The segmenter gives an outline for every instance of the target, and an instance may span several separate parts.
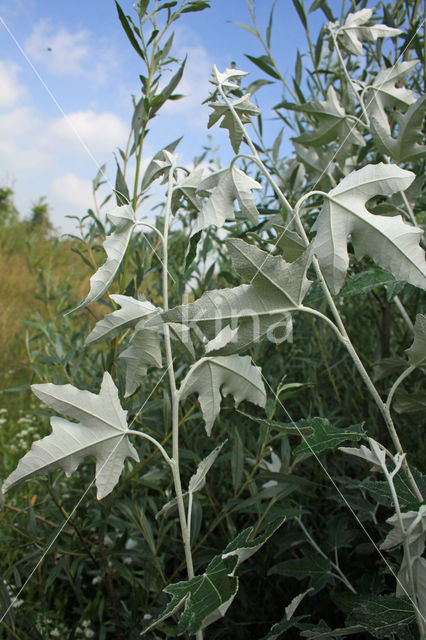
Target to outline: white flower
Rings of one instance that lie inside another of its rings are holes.
[[[55,638],[60,636],[60,633],[58,629],[56,628],[54,628],[54,629],[50,631],[50,636],[55,637]]]
[[[94,585],[99,584],[102,580],[101,576],[97,575],[99,576],[95,576],[92,580],[92,585]]]
[[[95,635],[93,630],[89,628],[86,628],[84,632],[85,637],[87,638],[91,638]]]
[[[83,620],[82,623],[82,627],[87,628],[90,626],[90,620]]]

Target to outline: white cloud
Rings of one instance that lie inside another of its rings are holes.
[[[43,19],[35,25],[31,34],[25,42],[24,47],[32,62],[38,63],[44,66],[50,74],[62,76],[67,75],[77,77],[84,77],[99,84],[104,83],[112,69],[117,66],[116,60],[117,55],[111,48],[110,43],[105,43],[96,38],[86,29],[81,29],[73,32],[65,27],[59,27],[47,19]]]
[[[26,97],[27,92],[24,86],[19,83],[18,76],[20,69],[18,65],[0,60],[0,85],[1,89],[0,94],[0,108],[11,108],[19,101]]]
[[[83,215],[92,205],[92,184],[91,180],[81,178],[73,173],[69,172],[60,176],[53,180],[48,198],[53,202],[56,213],[64,215]],[[61,207],[62,211],[58,211]]]
[[[49,20],[43,19],[35,25],[32,33],[25,42],[25,50],[33,61],[41,63],[45,65],[50,73],[57,74],[81,75],[85,70],[85,63],[87,63],[90,53],[88,44],[89,38],[89,33],[85,30],[81,30],[74,33],[65,28],[56,29]]]
[[[124,147],[129,133],[125,123],[115,114],[111,112],[97,113],[92,110],[85,110],[71,113],[52,122],[50,127],[51,131],[60,141],[70,144],[72,149],[79,151],[83,151],[83,143],[91,153],[96,154],[109,153],[118,146]]]

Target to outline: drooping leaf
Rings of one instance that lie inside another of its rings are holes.
[[[98,500],[105,497],[116,485],[123,468],[124,460],[128,456],[139,462],[138,454],[128,439],[127,414],[121,407],[117,389],[109,373],[105,372],[99,394],[83,391],[70,385],[38,384],[32,386],[32,390],[38,398],[51,408],[79,422],[76,423],[57,417],[51,418],[52,433],[34,444],[31,449],[20,461],[16,469],[6,480],[3,486],[4,492],[22,480],[60,468],[64,470],[67,476],[71,475],[86,456],[94,456],[96,460],[96,472],[95,479]]]
[[[397,163],[401,162],[418,160],[426,155],[426,145],[422,144],[424,137],[423,131],[422,131],[426,107],[426,96],[423,96],[410,106],[408,110],[405,114],[397,114],[398,122],[398,135],[396,139],[391,136],[388,122],[383,126],[382,122],[373,116],[371,122],[371,132],[377,149],[383,153],[392,157]]]
[[[116,175],[115,190],[117,206],[127,205],[130,204],[130,199],[129,190],[120,166],[117,160],[116,161],[117,170]]]
[[[365,294],[377,288],[387,284],[394,284],[395,280],[393,276],[379,267],[372,267],[372,268],[351,277],[339,293],[339,297],[350,297]]]
[[[220,128],[228,129],[231,145],[235,153],[238,154],[240,145],[243,138],[243,132],[239,120],[243,124],[251,123],[251,117],[258,116],[260,112],[257,106],[250,102],[250,95],[244,95],[231,103],[233,108],[238,115],[239,121],[225,102],[213,102],[208,105],[214,110],[210,115],[208,125],[209,129],[221,119]]]
[[[338,293],[343,284],[349,263],[347,248],[347,242],[349,234],[355,250],[355,255],[359,259],[366,255],[372,258],[378,265],[392,273],[397,280],[405,280],[411,284],[422,288],[426,288],[426,275],[424,252],[418,244],[423,231],[403,221],[401,216],[390,217],[371,214],[365,207],[366,201],[375,195],[385,195],[406,189],[414,179],[414,174],[396,166],[381,163],[377,165],[368,165],[350,174],[335,188],[328,192],[332,199],[326,201],[313,227],[317,234],[313,246],[326,280],[333,293]]]
[[[142,180],[141,187],[141,191],[146,190],[154,180],[160,176],[165,170],[164,163],[168,163],[169,159],[165,152],[172,153],[176,148],[182,138],[180,137],[172,142],[155,154],[145,170]]]
[[[414,329],[414,338],[413,343],[410,348],[406,350],[407,357],[411,364],[420,368],[426,366],[426,316],[421,314],[417,314]]]
[[[79,309],[97,300],[105,293],[115,277],[124,256],[136,223],[135,213],[130,205],[124,205],[116,207],[107,213],[107,217],[115,226],[114,230],[107,236],[103,244],[105,250],[107,254],[107,259],[103,264],[90,279],[90,290],[87,296],[74,310]]]
[[[319,122],[313,131],[308,131],[293,139],[295,143],[297,143],[308,146],[321,146],[327,144],[332,141],[338,139],[348,145],[355,144],[359,146],[364,146],[365,142],[363,137],[357,130],[341,105],[340,105],[338,97],[332,85],[327,90],[327,98],[324,102],[316,100],[311,103],[301,104],[286,104],[286,107],[295,111],[310,114]]]
[[[370,447],[363,445],[358,448],[352,447],[339,447],[339,450],[347,454],[356,456],[364,460],[370,464],[379,468],[384,468],[386,461],[387,450],[381,445],[373,439],[369,437],[368,439]]]
[[[196,325],[211,341],[228,325],[227,333],[229,340],[223,341],[224,335],[220,336],[219,341],[208,346],[211,352],[214,347],[216,355],[219,351],[222,355],[242,351],[261,339],[265,337],[277,342],[287,337],[291,329],[291,318],[289,313],[299,308],[310,284],[306,274],[311,259],[309,249],[297,261],[288,264],[279,256],[272,256],[254,246],[250,245],[239,239],[231,239],[228,244],[235,270],[245,279],[251,280],[251,284],[215,291],[207,291],[194,303],[175,308],[162,315],[166,322],[179,322],[189,325]],[[238,334],[234,331],[238,327]]]
[[[344,24],[338,30],[338,38],[340,43],[346,50],[355,55],[361,56],[363,53],[362,42],[375,42],[378,38],[389,37],[394,37],[399,35],[403,32],[398,29],[387,26],[383,24],[376,24],[369,26],[364,26],[371,18],[373,11],[372,9],[363,9],[357,12],[349,14]]]
[[[129,346],[118,356],[126,362],[126,384],[125,397],[132,395],[140,384],[142,380],[146,375],[148,366],[162,367],[161,344],[160,336],[156,330],[145,328],[137,329],[136,330],[130,341]]]
[[[268,55],[264,55],[257,57],[247,54],[244,55],[254,64],[268,75],[276,79],[280,78],[279,74],[273,66],[273,60]]]
[[[179,391],[179,395],[183,400],[191,393],[198,393],[207,434],[210,435],[215,420],[220,411],[222,395],[232,394],[237,405],[244,399],[263,407],[266,402],[266,394],[260,369],[252,364],[250,356],[239,356],[233,355],[221,357],[204,357],[192,366],[182,382]]]
[[[207,455],[199,464],[196,472],[190,479],[188,487],[188,493],[194,493],[201,490],[205,485],[206,480],[206,476],[208,472],[214,463],[222,448],[225,442],[222,443]]]
[[[198,211],[201,209],[202,203],[200,196],[197,193],[198,186],[202,180],[203,168],[197,168],[187,176],[181,180],[174,186],[173,190],[171,207],[173,212],[177,211],[180,205],[181,199],[183,198]]]
[[[314,429],[309,420],[303,421],[300,420],[295,423],[283,423],[278,421],[252,415],[237,408],[238,413],[262,425],[264,425],[271,429],[275,429],[283,433],[290,435],[313,435]],[[306,421],[306,424],[301,423]]]
[[[415,621],[415,612],[412,604],[407,597],[398,597],[391,595],[363,595],[357,597],[357,606],[351,613],[346,620],[348,625],[360,625],[366,630],[375,638],[386,640],[395,632],[397,633],[399,628]]]
[[[214,557],[211,561],[203,574],[196,576],[192,579],[167,586],[164,591],[173,597],[162,614],[143,630],[143,635],[169,617],[184,608],[180,616],[178,624],[178,636],[184,633],[195,634],[201,629],[205,628],[225,615],[238,590],[239,583],[235,573],[239,565],[259,550],[265,543],[284,522],[282,517],[270,523],[263,533],[253,538],[254,527],[250,527],[239,534],[226,548],[222,554]]]
[[[129,20],[121,8],[117,1],[115,0],[116,8],[118,13],[119,19],[126,34],[131,44],[134,49],[143,60],[145,60],[144,54],[139,44],[133,31]]]
[[[253,189],[260,189],[261,185],[256,181],[248,176],[234,165],[232,168],[221,170],[205,178],[198,186],[198,192],[210,193],[209,198],[202,208],[191,231],[191,236],[213,224],[220,228],[224,224],[226,219],[235,219],[234,206],[234,201],[237,200],[242,212],[254,226],[258,224],[258,212],[255,203],[255,199],[251,191]]]
[[[312,455],[321,453],[330,449],[336,448],[338,445],[347,440],[359,441],[364,434],[362,425],[353,425],[345,429],[336,428],[325,418],[315,417],[313,418],[303,419],[296,422],[296,426],[308,426],[312,428],[314,432],[312,435],[308,435],[293,451],[294,455],[297,460],[303,459]]]
[[[383,68],[376,76],[371,87],[367,89],[365,93],[366,103],[366,109],[370,116],[374,116],[379,123],[386,128],[387,119],[386,110],[389,110],[396,106],[402,109],[406,109],[416,101],[414,94],[411,90],[404,87],[399,86],[403,80],[413,69],[418,64],[417,60],[398,63],[389,68]]]
[[[101,320],[97,322],[94,328],[86,339],[86,345],[107,339],[111,339],[127,328],[134,325],[143,318],[158,311],[155,306],[146,300],[138,300],[132,297],[119,294],[110,294],[110,298],[122,308],[104,316]]]

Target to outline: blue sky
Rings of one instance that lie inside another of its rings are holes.
[[[101,164],[107,163],[107,175],[113,184],[115,177],[114,149],[125,144],[132,112],[130,95],[140,95],[138,74],[143,72],[138,57],[129,44],[118,20],[114,0],[0,0],[0,15],[4,24],[0,24],[0,184],[14,187],[18,207],[25,218],[32,203],[45,194],[51,207],[51,220],[60,231],[73,232],[75,223],[66,219],[66,215],[83,215],[92,204],[91,181]],[[245,0],[212,0],[212,9],[185,15],[176,23],[174,55],[181,60],[188,53],[188,62],[180,91],[188,97],[172,103],[159,113],[147,141],[144,163],[165,144],[182,135],[184,139],[178,150],[181,162],[189,165],[208,139],[206,125],[210,109],[201,103],[210,90],[208,81],[213,62],[222,70],[234,60],[238,68],[250,71],[252,80],[263,76],[244,56],[244,52],[257,56],[263,53],[254,37],[231,22],[236,21],[251,23]],[[277,0],[273,36],[273,49],[282,69],[290,81],[293,72],[297,47],[306,52],[304,32],[291,0]],[[267,108],[281,99],[282,90],[276,85],[258,93],[260,104],[266,104],[265,119],[271,116]],[[209,131],[214,136],[213,143],[220,146],[222,160],[230,159],[229,144],[223,131],[216,128]],[[264,27],[272,4],[271,0],[256,0],[259,23]],[[326,19],[320,10],[309,16],[315,32]],[[124,12],[131,14],[133,10],[129,0],[121,2]],[[340,12],[341,0],[328,0],[333,9]]]

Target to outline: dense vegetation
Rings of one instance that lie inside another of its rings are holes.
[[[421,370],[425,366],[424,264],[419,242],[424,208],[423,79],[424,42],[419,2],[380,3],[373,15],[357,0],[335,17],[325,0],[315,0],[309,10],[322,12],[328,24],[312,42],[304,0],[292,0],[305,29],[310,57],[298,55],[292,82],[283,77],[273,58],[273,7],[265,36],[258,31],[253,2],[247,2],[252,24],[244,26],[265,46],[264,56],[248,56],[260,79],[235,69],[213,70],[210,122],[227,129],[236,158],[229,168],[217,170],[206,149],[190,170],[177,165],[178,140],[158,152],[142,176],[141,163],[150,121],[176,93],[185,65],[174,60],[171,27],[191,11],[208,10],[209,2],[140,2],[131,18],[117,4],[118,18],[145,67],[127,146],[120,152],[114,196],[117,205],[106,218],[90,211],[80,224],[81,240],[57,240],[48,228],[44,200],[30,222],[21,223],[6,189],[7,212],[0,225],[1,258],[12,276],[1,283],[4,298],[17,306],[0,310],[4,332],[5,387],[34,384],[34,394],[2,393],[1,441],[6,492],[0,531],[2,547],[1,628],[5,638],[137,638],[145,628],[147,638],[183,637],[273,640],[277,638],[422,638],[424,613],[425,443],[420,421],[425,404]],[[50,443],[61,426],[64,442],[71,424],[52,416],[45,405],[96,430],[93,413],[105,420],[109,401],[124,408],[133,440],[117,469],[102,475],[100,443],[86,451],[97,458],[96,479],[90,456],[78,465],[56,460],[45,469],[28,454],[28,468],[16,464],[33,439]],[[273,140],[263,140],[261,102],[264,79],[282,84],[283,99],[273,110],[284,127]],[[134,217],[157,178],[165,185],[165,201],[153,224]],[[287,158],[280,153],[283,135],[293,137],[294,154]],[[343,209],[353,222],[337,237]],[[37,314],[31,316],[25,301],[36,292]],[[104,176],[101,169],[93,182],[95,196]],[[234,379],[243,368],[249,387]],[[163,83],[162,76],[172,64],[175,74]],[[361,232],[358,220],[369,221],[368,233]],[[226,361],[234,376],[218,372]],[[37,243],[27,243],[30,233],[39,234]],[[18,325],[25,318],[29,335]],[[335,216],[326,233],[327,215]]]

